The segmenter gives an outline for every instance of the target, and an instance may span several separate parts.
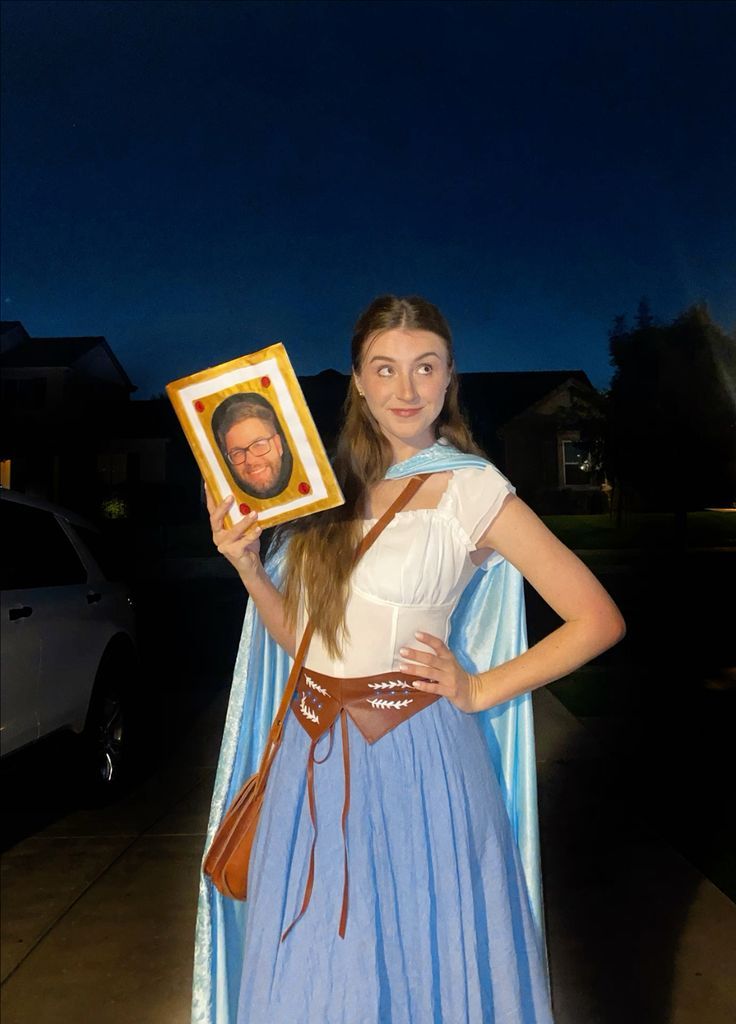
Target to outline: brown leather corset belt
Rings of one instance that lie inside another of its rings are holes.
[[[344,862],[344,880],[339,935],[344,938],[348,908],[348,867],[346,825],[350,802],[350,769],[347,716],[351,719],[366,741],[371,745],[392,729],[439,699],[437,695],[419,691],[412,686],[412,681],[424,678],[415,674],[387,673],[372,676],[340,679],[302,667],[290,706],[299,722],[312,739],[306,768],[309,808],[313,831],[308,875],[302,905],[297,916],[282,935],[282,941],[305,912],[310,902],[314,879],[317,831],[314,786],[314,765],[324,763],[332,751],[335,724],[340,717],[344,773],[344,799],[342,815]],[[320,738],[329,731],[329,748],[321,760],[315,759],[315,748]]]

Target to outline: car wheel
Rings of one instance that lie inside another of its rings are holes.
[[[84,779],[93,797],[115,797],[128,785],[132,777],[131,734],[133,724],[132,699],[134,672],[134,658],[118,651],[105,657],[98,672],[82,737]]]
[[[114,688],[102,690],[91,708],[86,739],[90,749],[95,784],[103,788],[118,786],[125,772],[126,734],[126,723],[125,702],[122,694]]]

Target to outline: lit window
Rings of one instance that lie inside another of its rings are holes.
[[[575,440],[563,440],[563,469],[564,477],[563,486],[584,485],[591,485],[595,483],[594,476],[595,466],[590,447],[587,443]]]

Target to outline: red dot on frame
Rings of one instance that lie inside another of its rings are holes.
[[[311,489],[309,484],[305,482],[300,482],[298,486],[298,491],[302,494],[308,494]]]
[[[205,407],[203,402],[200,400],[196,400],[194,403],[194,407],[196,411],[200,413],[204,411]]]
[[[264,375],[261,379],[261,385],[265,388],[270,386],[271,382],[269,377]]]
[[[239,510],[243,516],[247,515],[252,511],[249,505],[245,503],[241,503],[239,506]]]

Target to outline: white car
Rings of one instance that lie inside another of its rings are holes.
[[[3,757],[58,730],[67,729],[81,735],[91,782],[103,788],[113,788],[126,773],[127,700],[137,673],[134,606],[128,588],[107,568],[104,541],[98,530],[73,513],[4,489],[0,494],[2,553],[0,568],[2,640],[0,658],[2,681],[0,693],[0,753]]]

